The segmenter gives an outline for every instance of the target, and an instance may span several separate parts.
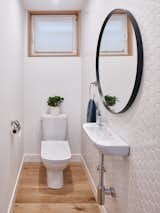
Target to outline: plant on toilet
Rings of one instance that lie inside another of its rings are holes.
[[[52,96],[54,97],[49,97],[47,102],[49,107],[49,113],[53,115],[57,115],[60,114],[60,107],[62,103],[64,100],[64,98],[60,96]]]

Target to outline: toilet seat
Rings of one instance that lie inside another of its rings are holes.
[[[46,140],[41,142],[41,158],[44,160],[57,162],[56,161],[60,162],[58,161],[65,161],[70,159],[71,158],[71,154],[69,145],[68,141],[56,141]]]

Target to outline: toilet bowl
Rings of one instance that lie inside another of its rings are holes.
[[[58,189],[62,188],[64,184],[63,175],[63,171],[66,167],[68,165],[69,161],[71,158],[71,153],[69,143],[66,139],[66,123],[67,118],[66,115],[56,115],[58,116],[50,115],[46,115],[42,116],[42,127],[43,139],[41,142],[41,158],[43,163],[46,168],[47,174],[47,181],[48,187],[54,189]]]
[[[66,167],[71,157],[71,154],[69,146],[68,141],[42,141],[41,144],[41,155],[42,161],[44,164],[47,170],[47,179],[48,187],[51,188],[58,189],[63,187],[63,171]]]

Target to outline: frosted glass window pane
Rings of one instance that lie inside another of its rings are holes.
[[[125,52],[127,47],[127,19],[126,15],[113,15],[108,22],[104,30],[104,33],[102,38],[101,47],[101,51],[104,52]]]
[[[69,15],[71,16],[66,16],[60,15],[62,16],[52,15],[37,15],[33,16],[33,26],[34,52],[74,52],[76,47],[75,46],[75,41],[76,43],[75,37],[76,33],[75,16]]]

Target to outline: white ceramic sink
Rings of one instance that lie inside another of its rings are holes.
[[[90,140],[96,147],[99,151],[106,155],[110,155],[125,156],[129,155],[130,147],[118,136],[110,129],[104,124],[103,124],[100,126],[95,123],[84,123],[83,126],[83,128],[85,132],[88,136]]]

